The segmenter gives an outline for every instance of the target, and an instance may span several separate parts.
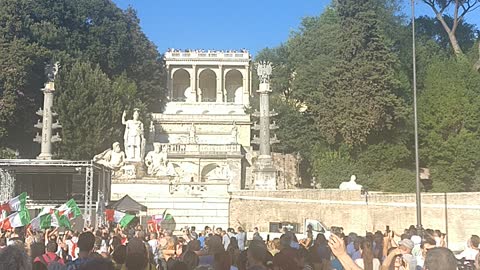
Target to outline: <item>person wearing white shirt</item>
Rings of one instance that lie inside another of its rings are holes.
[[[476,257],[479,252],[480,237],[476,235],[472,235],[467,244],[467,246],[464,251],[457,255],[456,256],[457,259],[461,259],[463,258],[466,260],[475,260]]]

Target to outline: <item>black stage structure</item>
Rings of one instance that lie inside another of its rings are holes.
[[[73,198],[84,212],[83,217],[86,225],[103,224],[104,206],[108,204],[110,200],[111,182],[111,170],[104,166],[91,161],[51,160],[25,159],[0,159],[0,201],[4,201],[16,196],[22,192],[27,192],[27,208],[34,209],[38,212],[41,207],[45,206],[60,205]],[[94,211],[96,218],[94,220]]]

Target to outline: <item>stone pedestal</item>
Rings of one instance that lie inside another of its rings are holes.
[[[256,190],[276,190],[277,182],[277,172],[273,165],[271,156],[267,155],[260,155],[255,165],[255,169],[253,170],[254,180],[254,184],[253,188]]]
[[[130,161],[126,161],[124,166],[120,169],[120,172],[116,175],[114,175],[114,178],[123,179],[138,179],[142,178],[146,175],[145,170],[145,169],[142,162]]]

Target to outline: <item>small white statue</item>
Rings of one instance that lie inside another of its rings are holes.
[[[122,124],[126,125],[124,136],[124,142],[127,160],[137,161],[141,161],[144,155],[145,142],[144,131],[144,127],[143,123],[139,119],[139,109],[134,109],[133,118],[132,120],[126,120],[126,111],[123,112],[122,119]]]
[[[339,187],[340,190],[360,190],[362,189],[362,185],[357,184],[356,181],[356,176],[354,175],[352,175],[350,179],[350,181],[346,182],[342,182]]]
[[[112,144],[112,149],[108,149],[101,153],[95,156],[94,156],[93,160],[99,164],[101,164],[115,171],[117,171],[121,169],[125,162],[125,153],[121,150],[119,141]]]
[[[237,138],[238,134],[238,126],[237,128],[235,121],[231,131],[231,144],[237,144],[238,140]]]
[[[196,144],[197,142],[196,132],[196,128],[194,124],[195,123],[192,123],[189,129],[189,143],[192,144]]]
[[[168,156],[166,150],[161,148],[161,143],[153,143],[154,149],[148,153],[145,158],[145,164],[147,167],[147,174],[153,176],[170,176],[168,175],[175,176],[175,171],[172,164],[168,162]]]

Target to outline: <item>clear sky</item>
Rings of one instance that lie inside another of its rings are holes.
[[[327,0],[238,0],[234,1],[228,0],[184,0],[180,1],[176,0],[171,1],[157,0],[112,0],[122,9],[132,6],[137,12],[142,29],[146,34],[157,46],[161,54],[169,48],[184,49],[247,49],[253,54],[266,47],[275,47],[287,40],[291,32],[297,30],[303,16],[318,16],[331,1]],[[468,22],[480,26],[480,8],[467,17]],[[417,8],[418,14],[432,14],[429,7],[417,0]],[[404,12],[410,12],[410,8],[406,4]],[[408,4],[411,1],[404,1]]]

